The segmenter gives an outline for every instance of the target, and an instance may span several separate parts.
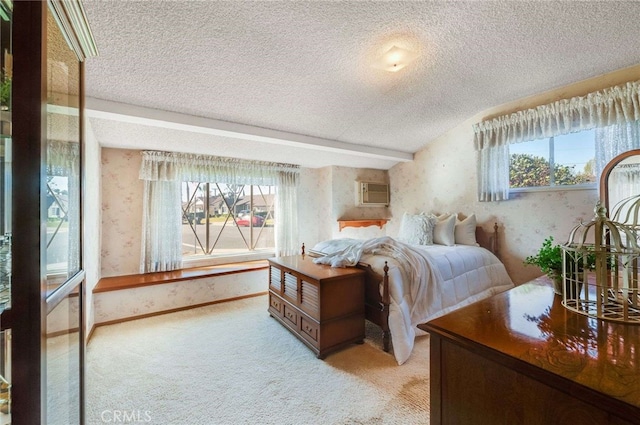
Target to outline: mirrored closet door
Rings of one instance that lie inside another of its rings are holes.
[[[82,265],[82,184],[83,60],[95,52],[81,3],[77,1],[0,1],[2,64],[0,103],[2,118],[0,204],[2,211],[0,227],[0,304],[3,309],[0,316],[0,345],[0,422],[16,424],[84,424],[83,399],[84,341],[84,273]]]

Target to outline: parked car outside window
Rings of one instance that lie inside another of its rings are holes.
[[[251,220],[251,215],[247,215],[242,218],[236,220],[237,226],[244,227],[248,227],[251,222],[254,227],[259,227],[263,225],[264,219],[260,216],[254,215]]]

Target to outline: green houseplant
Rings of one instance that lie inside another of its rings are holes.
[[[551,278],[559,289],[562,278],[562,250],[559,244],[554,245],[554,238],[550,236],[543,241],[543,243],[536,255],[526,257],[524,261],[524,265],[534,265],[539,267],[541,271]]]
[[[553,281],[555,292],[562,295],[563,269],[563,251],[561,245],[555,244],[552,236],[548,236],[543,242],[541,247],[536,255],[526,257],[524,261],[524,265],[533,265],[537,266]],[[566,265],[568,272],[574,273],[573,261],[578,263],[577,271],[581,271],[585,269],[592,270],[595,268],[595,256],[591,249],[587,254],[581,253],[574,257],[568,255],[567,260],[573,262]]]

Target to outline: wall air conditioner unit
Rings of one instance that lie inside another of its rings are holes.
[[[390,199],[389,185],[384,183],[362,182],[356,182],[356,189],[357,197],[356,202],[358,206],[388,206]]]

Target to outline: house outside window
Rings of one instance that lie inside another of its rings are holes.
[[[574,188],[579,189],[589,189],[596,188],[595,151],[595,130],[587,130],[548,138],[519,143],[509,144],[509,156],[510,162],[509,177],[510,191],[514,192],[534,190],[553,190]]]
[[[183,260],[187,261],[216,257],[266,253],[271,254],[275,251],[274,225],[275,221],[275,186],[236,185],[213,182],[183,182],[181,186],[182,233]]]
[[[69,219],[68,214],[69,204],[68,177],[53,176],[49,176],[47,183],[47,193],[46,197],[47,203],[47,273],[50,275],[65,272],[69,251],[68,243],[69,233]]]

